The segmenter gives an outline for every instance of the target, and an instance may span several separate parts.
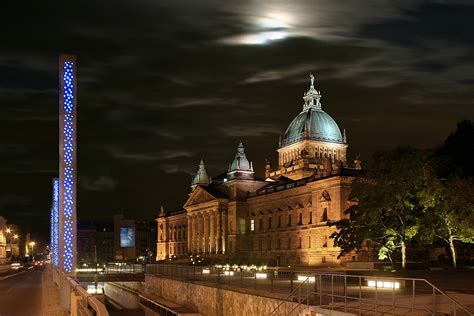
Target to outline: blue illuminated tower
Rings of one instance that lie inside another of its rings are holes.
[[[55,267],[58,267],[59,263],[59,179],[54,177],[53,182],[53,193],[52,197],[51,220],[51,245],[50,247],[51,259]]]
[[[59,268],[66,273],[75,273],[77,257],[76,246],[76,195],[77,153],[77,78],[76,73],[77,69],[76,56],[70,55],[60,55],[59,62],[59,79],[60,83],[59,100],[59,244]]]

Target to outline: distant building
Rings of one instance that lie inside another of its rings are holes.
[[[348,146],[345,131],[341,132],[336,122],[323,110],[320,102],[321,94],[314,88],[314,79],[312,75],[310,89],[305,93],[302,111],[295,117],[280,140],[278,151],[278,166],[274,169],[268,160],[265,169],[265,179],[260,179],[255,176],[252,162],[248,161],[242,142],[238,146],[237,151],[226,172],[211,179],[202,160],[191,184],[191,192],[182,210],[167,214],[162,210],[157,219],[157,260],[198,254],[203,257],[255,261],[284,265],[302,265],[337,264],[346,260],[366,260],[364,251],[337,260],[340,249],[334,247],[329,237],[335,229],[327,226],[328,221],[342,219],[345,210],[351,205],[348,199],[352,182],[361,167],[358,159],[349,167],[346,154]]]
[[[77,238],[78,260],[78,264],[102,263],[110,262],[114,261],[114,237],[113,224],[109,223],[85,221],[79,221],[77,227]]]
[[[152,222],[140,221],[125,218],[122,214],[114,215],[114,237],[115,257],[115,261],[129,262],[148,261],[150,254],[153,254],[156,246],[156,224]]]

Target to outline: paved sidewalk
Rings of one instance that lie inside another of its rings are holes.
[[[58,286],[54,283],[53,278],[53,271],[51,266],[47,265],[43,272],[42,281],[42,289],[43,295],[41,316],[65,316],[70,314],[61,310],[59,302],[59,290]]]

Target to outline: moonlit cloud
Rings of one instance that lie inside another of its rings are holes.
[[[0,196],[30,196],[36,203],[25,206],[15,199],[4,209],[10,221],[21,220],[16,213],[23,210],[41,213],[49,209],[51,178],[57,168],[57,55],[59,51],[78,54],[79,172],[92,188],[104,188],[81,195],[80,216],[93,217],[99,214],[108,220],[116,209],[127,208],[145,220],[162,204],[171,209],[180,207],[189,192],[189,180],[202,156],[211,175],[222,173],[234,156],[238,141],[242,139],[258,176],[263,174],[264,158],[275,160],[278,136],[301,110],[303,93],[309,88],[308,72],[316,73],[316,85],[323,95],[323,107],[347,133],[350,143],[348,158],[360,153],[364,161],[375,151],[402,144],[424,147],[435,146],[447,136],[461,119],[474,117],[472,104],[474,77],[473,47],[474,11],[473,1],[373,0],[356,1],[312,0],[286,1],[237,0],[225,2],[217,0],[176,1],[118,0],[60,2],[53,0],[39,6],[40,12],[21,7],[17,10],[34,28],[26,27],[13,15],[7,15],[0,20],[3,32],[0,57],[0,143],[2,188]],[[68,16],[50,14],[50,8],[63,7]]]

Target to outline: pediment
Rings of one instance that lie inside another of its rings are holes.
[[[191,193],[191,194],[186,202],[183,207],[185,208],[191,206],[211,201],[216,200],[217,198],[199,186]]]

